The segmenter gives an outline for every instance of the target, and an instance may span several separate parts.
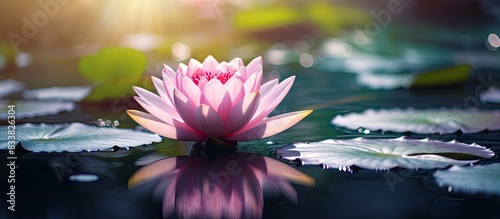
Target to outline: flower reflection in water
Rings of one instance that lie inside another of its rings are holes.
[[[253,154],[246,154],[234,153],[229,155],[208,159],[198,156],[185,156],[168,158],[157,161],[137,171],[129,180],[129,187],[131,188],[158,181],[153,192],[155,196],[163,197],[163,216],[167,217],[176,212],[180,218],[253,218],[262,217],[264,193],[280,193],[295,203],[298,196],[289,181],[310,186],[314,185],[314,179],[287,165],[276,160],[266,157]]]

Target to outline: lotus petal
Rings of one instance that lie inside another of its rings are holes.
[[[265,138],[279,133],[289,128],[297,123],[308,115],[313,111],[311,110],[303,110],[305,111],[289,112],[291,113],[281,114],[261,121],[261,122],[250,128],[232,135],[225,137],[225,139],[232,140],[252,140],[256,139]]]
[[[154,116],[150,114],[139,111],[133,110],[127,110],[128,115],[135,121],[148,130],[168,138],[184,140],[193,140],[191,139],[199,140],[203,140],[206,136],[200,134],[196,131],[187,126],[179,124],[181,122],[173,123],[177,125],[169,124],[165,123]]]
[[[261,86],[262,80],[262,58],[258,57],[253,60],[245,67],[241,59],[236,58],[229,62],[219,62],[213,57],[209,56],[202,63],[192,58],[187,65],[181,63],[175,72],[169,67],[165,65],[162,74],[162,80],[152,76],[153,83],[159,95],[141,88],[133,87],[137,94],[136,100],[149,114],[136,111],[129,113],[135,120],[149,130],[169,138],[186,140],[201,141],[200,137],[212,137],[232,141],[249,140],[268,137],[283,131],[292,126],[308,115],[312,111],[303,111],[267,118],[269,114],[273,111],[284,98],[293,84],[295,76],[291,76],[278,84],[278,79],[272,80]],[[189,130],[194,132],[190,135],[184,132]]]

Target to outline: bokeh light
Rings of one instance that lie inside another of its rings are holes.
[[[312,55],[307,53],[303,53],[305,54],[301,54],[300,57],[299,61],[300,65],[306,68],[307,68],[311,67],[314,63],[314,59]]]
[[[485,42],[485,44],[488,49],[492,51],[495,51],[499,46],[500,48],[500,39],[498,35],[494,33],[490,33],[488,36],[488,37]]]
[[[186,60],[191,57],[191,48],[183,43],[177,42],[172,45],[172,49],[171,50],[172,54],[172,58],[176,61],[182,61]]]

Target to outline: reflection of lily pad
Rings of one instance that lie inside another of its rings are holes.
[[[19,119],[24,118],[30,118],[38,116],[54,115],[64,111],[72,111],[75,107],[74,103],[61,102],[55,101],[45,101],[23,100],[0,100],[0,109],[3,109],[0,113],[0,118],[7,118],[8,105],[15,105],[15,117]]]
[[[500,113],[498,110],[460,109],[429,109],[421,110],[410,108],[405,109],[385,109],[377,110],[369,109],[361,113],[351,113],[344,115],[338,115],[332,120],[332,124],[352,129],[364,128],[373,131],[377,130],[397,132],[410,132],[422,134],[429,134],[434,133],[447,134],[456,132],[460,130],[464,133],[474,133],[486,130],[494,131],[500,129]]]
[[[147,60],[145,54],[137,50],[129,48],[105,48],[95,55],[87,56],[81,59],[79,63],[79,67],[81,74],[91,81],[98,83],[92,92],[87,98],[87,100],[97,100],[114,98],[133,93],[132,92],[132,86],[140,83],[146,67]]]
[[[482,165],[470,166],[466,167],[454,166],[449,169],[445,170],[439,170],[433,174],[437,182],[440,186],[448,186],[452,190],[463,191],[469,193],[480,193],[495,194],[500,195],[500,163],[493,163],[495,164]]]
[[[500,103],[500,88],[498,88],[494,86],[492,86],[486,91],[481,94],[481,101],[483,102]]]
[[[25,124],[16,126],[16,141],[20,141],[23,148],[30,151],[39,152],[64,152],[62,151],[72,152],[91,151],[109,149],[115,146],[124,147],[130,147],[143,145],[161,141],[161,139],[158,135],[127,129],[100,127],[78,123],[73,123],[69,124],[42,124],[38,125],[32,124]],[[7,136],[2,135],[2,144],[0,144],[0,149],[7,149]],[[0,129],[3,133],[7,133],[7,126],[2,126]]]
[[[23,92],[23,97],[28,99],[49,100],[54,100],[75,101],[79,101],[86,97],[90,92],[92,88],[91,86],[69,86],[65,87],[54,87],[37,89],[31,90],[27,90]]]
[[[24,83],[13,79],[7,79],[9,80],[0,81],[0,98],[3,97],[10,95],[10,94],[18,92],[23,90],[24,88]]]
[[[327,140],[319,142],[307,143],[295,143],[276,150],[278,154],[289,160],[300,159],[303,164],[309,164],[316,165],[321,164],[327,167],[332,168],[346,167],[354,165],[362,168],[379,170],[400,167],[412,169],[418,169],[443,168],[450,165],[463,165],[476,162],[481,158],[489,158],[494,156],[494,152],[486,148],[476,144],[466,144],[454,141],[447,142],[425,139],[422,140],[403,138],[393,139],[371,139],[361,138],[346,140]]]

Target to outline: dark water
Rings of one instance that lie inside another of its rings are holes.
[[[0,209],[0,218],[162,218],[161,202],[152,200],[152,191],[129,190],[127,184],[129,177],[140,168],[135,162],[147,155],[173,156],[189,153],[191,143],[166,140],[158,145],[119,150],[115,152],[49,153],[34,153],[19,151],[16,174],[16,213],[12,214],[5,206]],[[298,195],[297,206],[282,196],[272,196],[264,198],[264,218],[445,218],[496,217],[500,208],[500,197],[483,194],[472,194],[449,192],[435,183],[432,176],[435,170],[411,170],[395,168],[386,173],[354,168],[352,173],[339,171],[335,169],[323,169],[319,166],[301,166],[297,168],[317,180],[314,187],[294,185]],[[466,98],[470,96],[477,97],[476,89],[481,85],[479,77],[491,77],[493,82],[500,82],[498,70],[475,70],[466,85],[435,89],[417,90],[400,89],[389,91],[375,91],[359,86],[355,80],[356,75],[325,70],[304,69],[295,65],[274,68],[282,78],[297,74],[297,79],[289,94],[276,110],[275,114],[310,108],[315,109],[314,113],[292,128],[278,135],[266,139],[240,143],[239,151],[255,152],[274,158],[273,149],[297,141],[319,141],[332,138],[352,138],[366,135],[351,131],[338,129],[330,125],[330,121],[336,114],[354,111],[360,112],[368,108],[412,107],[417,108],[464,107]],[[120,112],[114,114],[106,111],[107,107],[80,105],[76,111],[59,115],[18,121],[23,122],[49,122],[56,123],[74,121],[92,122],[99,118],[119,119],[123,127],[132,127],[134,123]],[[500,154],[500,131],[473,134],[423,135],[405,134],[409,136],[447,140],[455,139],[467,143],[477,142]],[[71,182],[71,176],[88,173],[98,176],[98,180],[90,182]],[[387,133],[372,133],[367,136],[380,137],[399,137],[403,134]],[[499,105],[479,103],[478,108],[497,109]],[[6,179],[1,175],[2,193],[6,194]],[[500,162],[497,156],[479,163]]]

